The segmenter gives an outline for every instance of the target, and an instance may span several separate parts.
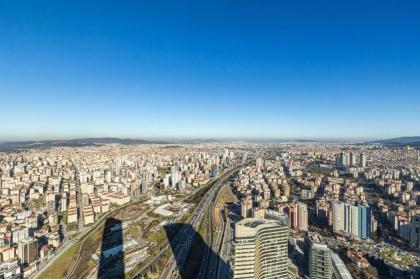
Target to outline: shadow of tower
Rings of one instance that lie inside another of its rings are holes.
[[[105,223],[102,238],[101,252],[99,260],[99,268],[97,277],[98,279],[117,278],[124,278],[125,269],[124,265],[123,236],[122,224],[121,220],[116,219],[112,218],[108,218]]]
[[[208,246],[200,234],[189,224],[178,223],[174,223],[163,227],[165,231],[176,262],[179,278],[186,279],[199,278],[200,270],[202,271],[201,277],[210,279],[215,278],[231,278],[230,266],[218,255],[214,252],[212,248]],[[218,271],[220,268],[222,276],[218,277]],[[184,249],[189,246],[190,244],[190,249]]]

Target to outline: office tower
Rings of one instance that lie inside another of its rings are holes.
[[[372,220],[371,209],[367,207],[361,206],[358,207],[359,217],[358,215],[359,221],[359,234],[358,236],[363,239],[367,239],[371,237],[371,228]]]
[[[334,232],[343,231],[345,230],[345,223],[344,216],[345,214],[344,203],[340,202],[334,202],[333,205],[333,211],[332,209],[333,215],[333,230]]]
[[[367,159],[365,154],[364,153],[360,153],[359,162],[359,166],[363,168],[366,167],[366,163]]]
[[[261,278],[268,279],[284,279],[288,278],[288,219],[286,214],[274,214],[274,219],[262,219],[250,218],[239,221],[235,226],[235,244],[234,275],[235,279]]]
[[[410,246],[414,249],[418,251],[420,251],[420,215],[416,215],[414,216],[413,216],[411,221],[410,240]]]
[[[350,154],[349,164],[352,166],[355,166],[356,164],[356,156],[352,151]]]
[[[305,238],[305,254],[307,270],[309,275],[310,279],[331,279],[333,271],[332,266],[331,252],[326,243],[325,239],[320,235],[314,234],[308,232]]]

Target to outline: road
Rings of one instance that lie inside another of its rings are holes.
[[[82,201],[82,197],[80,181],[79,173],[78,169],[74,163],[73,164],[75,170],[75,174],[76,194],[77,205],[78,217],[78,230],[79,232],[83,230],[84,225],[83,210]]]
[[[172,241],[172,245],[168,243],[158,254],[154,257],[138,272],[132,277],[133,279],[140,278],[167,253],[169,249],[172,249],[172,254],[160,277],[161,278],[170,278],[175,271],[178,263],[182,257],[185,262],[185,259],[188,254],[194,235],[198,229],[205,212],[205,207],[209,205],[208,200],[209,195],[214,195],[216,193],[215,188],[220,185],[220,181],[228,179],[233,174],[242,166],[237,166],[231,170],[221,174],[220,176],[210,181],[208,185],[213,185],[211,187],[203,197],[195,209],[189,222],[189,226],[183,226]],[[188,199],[194,196],[197,192],[187,197],[184,200]],[[177,255],[176,262],[173,255]],[[178,243],[182,243],[182,245],[178,245]]]
[[[232,220],[233,216],[233,212],[229,210],[229,214],[227,214],[226,223],[224,227],[224,231],[221,245],[219,253],[219,262],[216,269],[217,273],[216,278],[221,279],[228,279],[233,277],[231,266],[232,253],[233,249],[234,235],[234,229],[233,227],[236,220]],[[239,201],[236,195],[233,194],[230,187],[227,189],[234,198],[234,204],[239,210],[240,206]],[[240,217],[236,214],[236,216],[239,221]]]
[[[203,259],[198,276],[199,279],[206,278],[214,278],[217,265],[218,265],[218,256],[222,239],[223,240],[224,224],[221,207],[219,211],[220,226],[216,226],[212,221],[216,206],[220,196],[227,188],[227,184],[226,184],[218,190],[217,195],[212,201],[212,205],[210,210],[208,212],[206,230],[206,238],[205,243],[207,243]]]
[[[222,175],[215,183],[207,192],[197,206],[189,223],[191,226],[185,226],[184,229],[179,232],[172,243],[173,253],[168,261],[168,262],[160,276],[160,279],[167,279],[174,278],[178,267],[182,267],[187,257],[193,241],[195,235],[198,230],[204,215],[208,213],[214,200],[215,196],[218,192],[220,188],[227,179],[236,172],[238,171],[241,166],[237,166],[232,170]],[[179,245],[180,242],[183,245]]]

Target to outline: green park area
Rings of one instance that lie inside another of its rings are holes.
[[[308,172],[312,174],[317,174],[328,175],[335,170],[331,168],[324,168],[320,166],[316,163],[311,163],[302,171],[307,172]]]
[[[409,254],[402,252],[404,253],[399,252],[394,249],[390,248],[385,248],[380,252],[380,256],[384,259],[397,265],[404,266],[412,266],[416,264],[416,262],[411,258],[410,258]]]

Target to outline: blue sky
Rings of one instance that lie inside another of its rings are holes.
[[[420,1],[109,1],[1,1],[0,9],[0,139],[67,138],[87,136],[109,136],[142,138],[174,137],[376,138],[420,135]]]

